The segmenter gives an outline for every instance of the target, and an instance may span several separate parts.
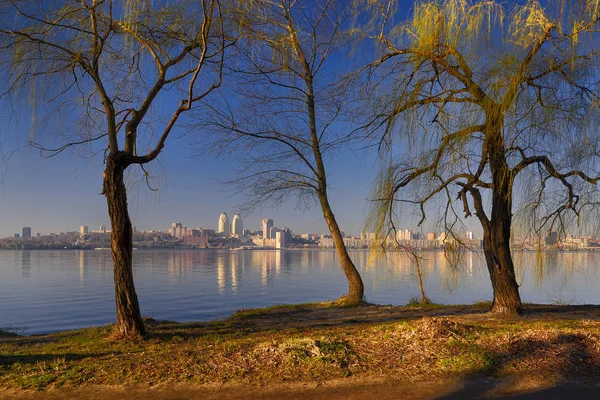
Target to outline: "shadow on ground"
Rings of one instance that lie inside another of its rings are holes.
[[[551,337],[543,336],[538,338],[533,336],[517,337],[503,350],[490,355],[494,362],[486,368],[462,378],[460,388],[435,398],[450,400],[458,400],[476,398],[544,399],[563,399],[567,398],[584,399],[600,399],[600,387],[597,383],[597,378],[600,374],[600,360],[598,356],[598,340],[584,333],[550,333]],[[517,376],[512,375],[499,379],[493,379],[507,367],[518,365],[520,370],[529,372]]]
[[[393,376],[367,375],[316,384],[278,384],[261,387],[254,386],[210,387],[201,386],[145,387],[95,389],[91,387],[50,389],[39,394],[16,392],[11,395],[0,392],[0,398],[68,399],[77,398],[102,399],[142,398],[151,399],[239,399],[250,398],[273,399],[285,398],[294,399],[455,399],[488,398],[531,399],[562,399],[567,398],[600,399],[600,386],[596,383],[600,372],[600,340],[597,334],[587,334],[585,320],[596,326],[600,319],[600,306],[586,306],[527,305],[525,316],[509,321],[517,326],[520,321],[565,321],[566,327],[572,321],[576,321],[578,329],[520,329],[511,337],[509,328],[501,333],[509,335],[495,345],[486,347],[485,352],[490,361],[478,369],[469,369],[469,375],[451,375],[419,382],[395,380]],[[225,320],[206,323],[175,323],[146,320],[149,333],[146,339],[151,343],[164,340],[178,343],[177,338],[191,338],[213,335],[242,337],[248,334],[283,330],[300,331],[323,327],[343,327],[415,320],[425,317],[449,317],[466,332],[449,332],[454,325],[449,324],[442,338],[434,332],[419,339],[443,341],[456,336],[459,352],[477,345],[464,339],[472,325],[479,321],[507,320],[488,314],[489,304],[450,307],[430,306],[401,307],[368,305],[356,307],[341,307],[329,304],[315,304],[242,311]],[[107,355],[96,350],[95,354],[76,354],[0,355],[0,366],[54,361],[58,357],[73,361]],[[41,336],[4,339],[16,343],[55,340]],[[510,371],[528,371],[516,377]],[[70,333],[59,334],[66,338]]]
[[[5,366],[9,367],[14,364],[19,364],[23,365],[28,364],[36,364],[42,362],[58,362],[56,361],[65,362],[76,361],[86,359],[92,359],[107,356],[117,356],[121,353],[115,352],[111,352],[109,353],[87,353],[83,354],[71,353],[47,354],[38,354],[16,355],[15,354],[7,355],[0,354],[0,367]]]
[[[455,317],[466,320],[499,320],[514,319],[514,321],[531,320],[578,320],[582,319],[600,321],[600,307],[584,305],[580,306],[528,305],[524,316],[519,318],[509,317],[499,317],[488,313],[491,305],[486,303],[461,306],[386,306],[367,304],[354,307],[344,307],[326,304],[284,306],[265,309],[242,311],[225,320],[205,323],[168,323],[152,321],[147,322],[151,336],[167,340],[174,336],[185,338],[215,334],[220,335],[252,333],[264,331],[343,326],[362,324],[371,324],[420,319],[424,317]]]

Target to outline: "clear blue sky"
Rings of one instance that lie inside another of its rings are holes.
[[[101,155],[91,159],[82,158],[73,151],[66,151],[53,158],[43,159],[36,150],[26,146],[26,141],[30,134],[30,128],[24,116],[18,123],[14,118],[3,118],[3,134],[7,135],[3,148],[5,158],[10,151],[17,149],[3,167],[0,191],[0,236],[4,237],[21,232],[22,226],[31,226],[33,231],[45,233],[78,230],[80,225],[88,225],[92,229],[109,224],[105,199],[100,195],[103,169]],[[134,186],[130,191],[129,200],[131,218],[138,229],[165,229],[175,220],[191,227],[216,228],[218,215],[225,210],[231,218],[244,197],[231,195],[230,189],[221,185],[220,180],[231,178],[232,164],[206,156],[194,157],[187,138],[176,134],[168,142],[152,172],[161,176],[158,192],[152,192],[143,185]],[[349,233],[357,234],[361,231],[368,208],[367,200],[375,170],[373,152],[347,152],[329,162],[332,204],[342,228]],[[327,232],[318,205],[307,212],[296,210],[296,200],[291,200],[279,209],[264,208],[244,217],[244,228],[258,229],[260,219],[265,216],[273,218],[277,227],[289,227],[295,232]]]
[[[110,225],[104,196],[100,195],[102,180],[102,153],[91,159],[83,158],[74,151],[66,151],[53,158],[43,160],[37,151],[25,145],[31,134],[31,109],[24,98],[23,104],[0,101],[0,137],[2,157],[11,157],[0,166],[0,236],[4,237],[21,232],[23,226],[31,226],[34,233],[74,231],[84,224],[95,230],[101,225]],[[208,156],[194,157],[189,145],[190,138],[183,135],[181,128],[172,133],[158,161],[150,167],[153,173],[160,176],[157,192],[152,192],[141,184],[129,191],[130,214],[134,224],[141,230],[168,228],[172,222],[180,222],[189,227],[216,228],[218,215],[225,210],[231,218],[244,198],[231,195],[230,190],[218,182],[232,177],[235,165]],[[369,205],[367,200],[376,171],[376,157],[373,150],[360,152],[346,151],[327,163],[331,203],[341,228],[350,234],[358,235],[363,228]],[[249,215],[244,215],[244,228],[259,229],[259,220],[266,216],[272,218],[278,227],[290,227],[294,232],[328,233],[319,206],[313,206],[309,212],[296,210],[296,200],[292,198],[279,209],[264,207]],[[414,219],[408,217],[402,228],[416,228]],[[55,137],[48,142],[55,146],[65,143],[65,139]],[[404,8],[399,14],[407,14],[412,2],[406,1]],[[36,127],[36,135],[45,129]]]

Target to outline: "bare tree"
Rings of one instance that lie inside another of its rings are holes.
[[[111,224],[111,250],[113,259],[118,333],[124,337],[135,337],[145,332],[134,285],[132,269],[132,226],[128,211],[124,172],[129,166],[138,165],[145,172],[144,165],[156,159],[181,115],[205,97],[221,84],[224,50],[228,43],[225,37],[223,16],[219,0],[185,0],[172,4],[166,1],[134,0],[89,0],[62,2],[39,2],[8,0],[2,4],[0,20],[0,55],[2,59],[2,95],[23,99],[23,95],[34,96],[33,115],[43,115],[41,131],[61,130],[49,141],[56,142],[61,136],[73,138],[56,146],[43,144],[39,138],[31,142],[45,157],[57,155],[70,147],[103,142],[105,167],[102,194],[106,197]],[[151,114],[155,116],[151,126],[147,123]],[[179,94],[164,94],[169,90]]]
[[[238,66],[232,66],[231,92],[219,102],[210,102],[213,110],[203,128],[217,132],[217,141],[212,144],[227,154],[242,154],[245,160],[244,169],[231,183],[250,196],[247,204],[252,208],[268,202],[279,204],[292,195],[298,195],[302,206],[309,206],[313,199],[320,204],[325,220],[333,238],[341,264],[349,284],[349,292],[340,300],[347,304],[358,304],[363,301],[364,287],[360,275],[348,254],[337,220],[330,205],[328,179],[325,159],[347,140],[338,122],[343,102],[338,87],[340,83],[334,72],[348,38],[342,30],[346,15],[343,9],[334,1],[317,1],[310,4],[285,0],[259,0],[241,4],[238,10],[240,24],[246,38],[238,43]]]
[[[399,203],[415,205],[421,214],[419,225],[426,219],[426,204],[443,198],[443,220],[450,226],[460,221],[453,199],[461,200],[465,217],[471,216],[472,207],[483,229],[484,252],[494,291],[493,312],[507,314],[522,313],[522,306],[510,248],[511,231],[513,224],[515,184],[523,186],[519,211],[525,212],[538,230],[561,223],[569,212],[578,217],[584,209],[597,203],[598,134],[595,127],[599,88],[596,71],[600,54],[597,49],[600,12],[598,1],[561,2],[558,7],[545,9],[535,0],[510,5],[495,1],[448,0],[444,1],[417,1],[408,20],[399,22],[393,11],[395,1],[378,4],[372,37],[383,49],[383,55],[365,72],[376,113],[364,126],[369,134],[379,138],[381,149],[388,154],[375,190],[374,226],[383,231],[396,218],[395,211]]]

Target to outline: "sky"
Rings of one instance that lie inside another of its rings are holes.
[[[83,157],[74,150],[68,150],[52,158],[42,158],[38,151],[27,145],[27,140],[30,136],[30,128],[25,113],[18,124],[13,118],[4,118],[4,131],[7,136],[2,151],[5,160],[1,167],[0,196],[0,237],[7,237],[22,231],[22,227],[29,226],[34,233],[77,231],[81,225],[88,225],[91,231],[102,225],[110,226],[105,198],[101,194],[103,166],[101,154],[91,159]],[[181,222],[187,227],[216,229],[219,213],[226,212],[231,220],[245,199],[244,195],[235,193],[222,182],[235,176],[236,162],[209,155],[197,156],[190,142],[191,138],[179,129],[172,135],[155,163],[150,168],[151,175],[159,177],[151,183],[159,190],[151,192],[145,184],[136,184],[129,179],[129,210],[132,221],[138,230],[167,230],[172,222]],[[359,235],[365,228],[365,221],[371,204],[369,200],[373,181],[378,170],[377,155],[373,149],[361,150],[346,150],[326,161],[330,199],[334,213],[342,230],[351,235]],[[292,197],[278,209],[268,205],[258,208],[249,215],[242,215],[245,229],[261,229],[260,220],[264,217],[272,218],[276,227],[288,227],[295,233],[328,233],[320,208],[316,203],[308,211],[298,209],[296,198]],[[405,214],[405,222],[399,228],[417,230],[416,219]],[[428,220],[422,230],[434,229]],[[477,231],[477,224],[469,223],[470,229]]]
[[[32,231],[44,234],[78,230],[82,224],[96,230],[101,225],[110,226],[105,198],[101,194],[103,164],[101,155],[91,159],[83,158],[74,151],[66,151],[52,158],[42,158],[37,150],[27,146],[26,141],[30,133],[27,124],[10,121],[2,128],[9,134],[2,149],[5,158],[0,185],[0,238],[21,232],[23,226],[30,226]],[[157,192],[152,192],[144,185],[130,185],[129,198],[130,217],[139,230],[167,229],[172,222],[182,222],[184,226],[216,229],[219,213],[226,212],[231,219],[245,198],[241,195],[233,193],[231,188],[222,184],[223,180],[233,177],[235,167],[232,163],[209,155],[195,156],[187,138],[173,135],[159,157],[159,165],[151,169],[151,174],[158,174]],[[369,205],[368,199],[373,177],[376,173],[375,158],[372,152],[357,153],[348,151],[329,161],[331,203],[341,227],[348,233],[357,235],[362,231]],[[298,210],[296,199],[292,198],[279,208],[265,207],[243,217],[245,229],[260,229],[260,221],[264,216],[274,219],[275,226],[288,227],[298,233],[328,233],[318,206],[314,206],[308,211]]]
[[[32,133],[32,109],[24,98],[22,103],[0,99],[0,160],[4,161],[0,166],[0,237],[6,237],[21,232],[24,226],[31,227],[34,233],[77,231],[81,225],[88,225],[92,231],[102,225],[110,226],[105,199],[101,194],[103,164],[102,153],[90,159],[83,157],[75,151],[68,150],[52,158],[43,159],[37,150],[26,145]],[[232,194],[230,187],[223,186],[220,182],[234,177],[236,165],[229,161],[209,155],[195,156],[190,144],[191,137],[184,135],[183,128],[178,127],[171,135],[151,171],[159,177],[156,182],[158,191],[154,192],[142,185],[133,186],[129,192],[130,217],[138,230],[166,230],[172,222],[182,222],[184,226],[216,229],[219,213],[226,212],[231,219],[244,199],[241,195]],[[365,227],[365,220],[371,204],[368,200],[377,170],[377,157],[374,150],[357,151],[345,150],[327,162],[330,201],[340,226],[347,234],[358,235]],[[314,204],[309,211],[298,210],[296,198],[291,198],[278,209],[265,205],[249,215],[243,215],[245,229],[260,229],[260,220],[264,217],[272,218],[276,227],[288,227],[296,233],[328,233],[319,205]],[[45,126],[37,119],[36,136],[41,130],[55,147],[66,140],[51,132],[78,127],[59,122]],[[415,219],[407,215],[400,228],[417,229]],[[426,224],[423,229],[428,230],[433,228]],[[169,95],[161,100],[169,101]]]

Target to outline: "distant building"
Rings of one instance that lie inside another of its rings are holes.
[[[556,232],[549,232],[546,238],[545,239],[545,243],[547,246],[551,246],[557,243],[558,239],[558,233]]]
[[[427,240],[435,240],[436,238],[436,233],[434,232],[429,232],[427,235]]]
[[[475,239],[474,238],[473,232],[469,231],[468,230],[465,234],[466,239],[471,240]]]
[[[183,226],[183,224],[179,222],[175,222],[177,223],[172,223],[169,233],[174,237],[178,239],[183,239],[186,235],[188,228]]]
[[[408,230],[400,230],[396,232],[396,237],[398,241],[408,241],[413,239],[413,233],[412,231],[407,229]]]
[[[274,238],[272,236],[273,220],[268,218],[263,218],[262,221],[262,225],[263,239],[270,239]]]
[[[285,232],[279,231],[275,233],[275,248],[278,249],[283,249],[286,247]]]
[[[293,233],[291,229],[286,227],[283,230],[284,234],[285,232],[285,237],[286,243],[294,241],[293,240]]]
[[[335,248],[335,246],[334,241],[332,237],[327,237],[324,235],[319,239],[318,244],[318,246],[321,248]]]
[[[102,225],[101,225],[99,230],[101,234],[102,233],[106,233],[106,226]]]
[[[208,241],[209,237],[200,229],[190,229],[184,237],[184,244],[197,247],[208,247]]]
[[[239,213],[235,213],[233,218],[231,226],[231,234],[237,236],[243,236],[243,231],[244,233],[243,226],[243,222],[241,217]]]
[[[16,233],[13,235],[13,238],[18,239],[20,238],[20,234]]]
[[[230,227],[229,220],[227,214],[224,212],[220,214],[218,222],[218,226],[217,233],[221,233],[225,236],[229,236],[231,232],[230,231]]]
[[[36,233],[36,237],[41,237],[41,233],[37,232],[39,233]]]
[[[214,229],[210,229],[202,228],[204,229],[199,229],[202,231],[203,235],[210,237],[214,237],[216,234],[216,233]]]
[[[83,225],[81,226],[80,227],[80,232],[79,230],[80,235],[84,235],[88,234],[88,226]]]
[[[23,227],[22,230],[22,237],[25,238],[30,238],[31,236],[31,227]]]

